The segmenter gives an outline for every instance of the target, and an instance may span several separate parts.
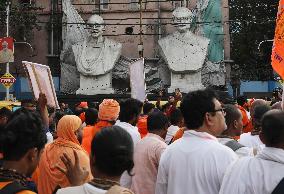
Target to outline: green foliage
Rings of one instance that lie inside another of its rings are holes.
[[[9,35],[13,37],[18,41],[22,41],[31,40],[33,36],[33,30],[35,29],[40,30],[40,27],[37,22],[37,11],[41,9],[42,8],[36,7],[32,4],[32,5],[25,3],[19,3],[17,4],[12,4],[10,7],[9,29]],[[1,1],[0,6],[0,24],[1,34],[2,36],[6,36],[6,6],[7,6],[5,2]]]
[[[278,1],[272,0],[230,0],[230,13],[231,53],[231,57],[240,68],[240,79],[245,80],[261,80],[261,81],[274,79],[273,78],[272,70],[271,66],[270,61],[272,42],[267,42],[262,44],[259,52],[258,46],[261,41],[266,40],[273,39],[274,37],[275,24],[277,12],[278,5]]]

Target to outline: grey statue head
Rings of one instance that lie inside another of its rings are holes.
[[[98,15],[92,15],[88,20],[87,24],[87,28],[89,31],[92,37],[97,38],[101,36],[102,36],[102,35],[105,30],[105,26],[104,21],[102,17]]]
[[[192,21],[194,17],[194,15],[191,10],[187,9],[189,8],[181,7],[177,7],[173,12],[173,23],[175,27],[176,27],[179,32],[184,32],[190,29]]]

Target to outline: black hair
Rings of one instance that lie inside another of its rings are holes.
[[[143,107],[143,114],[145,115],[149,114],[150,111],[155,108],[155,105],[151,103],[148,102],[144,104]]]
[[[283,146],[284,142],[284,112],[279,110],[274,110],[264,114],[261,125],[262,127],[262,132],[266,141],[266,146],[271,147],[278,146],[276,145],[282,144]]]
[[[5,107],[4,107],[0,109],[0,117],[5,117],[9,118],[12,114],[12,111]]]
[[[99,107],[99,106],[98,102],[88,102],[88,106],[89,108],[98,109]]]
[[[57,110],[55,113],[54,118],[56,127],[58,123],[61,118],[67,114],[65,112],[61,110]]]
[[[205,89],[207,90],[199,90],[191,92],[188,93],[184,98],[181,103],[180,108],[183,115],[186,127],[190,129],[196,129],[202,126],[205,117],[205,113],[207,112],[211,112],[215,110],[215,105],[213,101],[216,97],[217,100],[217,96],[213,90]]]
[[[164,112],[165,111],[167,111],[165,110],[171,106],[172,105],[168,102],[163,105],[162,106],[161,110]]]
[[[142,102],[136,99],[130,98],[128,99],[120,102],[120,107],[119,120],[122,122],[128,122],[134,118],[134,117],[138,117],[141,112],[143,104]]]
[[[97,122],[98,116],[98,111],[96,109],[92,108],[88,108],[85,112],[85,123],[88,125],[93,125]]]
[[[241,96],[239,96],[237,97],[237,101],[238,105],[243,106],[247,101],[247,97],[243,95]]]
[[[49,107],[47,108],[48,112],[49,116],[50,115],[54,113],[55,113],[56,109],[53,107]]]
[[[22,100],[21,101],[21,106],[23,106],[27,104],[31,104],[36,105],[36,101],[32,99],[24,99]]]
[[[236,120],[240,119],[242,116],[242,114],[236,106],[231,104],[225,104],[224,106],[226,114],[225,117],[225,119],[227,127],[228,127]]]
[[[155,111],[157,112],[150,113],[148,117],[147,118],[147,128],[149,132],[154,131],[156,131],[164,129],[167,127],[168,127],[169,123],[167,116],[162,112],[160,111]]]
[[[178,125],[178,124],[183,118],[183,116],[180,109],[176,108],[178,109],[175,109],[171,112],[170,117],[170,121],[172,125]]]
[[[109,126],[111,127],[106,127],[96,134],[92,141],[91,151],[92,155],[95,159],[95,167],[102,172],[110,176],[120,176],[125,170],[130,174],[132,169],[134,166],[133,155],[133,151],[134,147],[132,139],[129,133],[120,127],[118,126]]]
[[[14,112],[9,119],[7,124],[3,130],[0,135],[0,140],[3,153],[4,157],[4,160],[15,161],[19,160],[26,154],[28,150],[32,148],[36,148],[39,150],[43,149],[45,144],[47,140],[46,136],[40,115],[34,112],[21,108]]]
[[[270,110],[271,110],[271,107],[267,105],[263,104],[265,105],[259,105],[254,108],[254,112],[253,117],[254,120],[259,126],[261,122],[261,120],[264,114]]]

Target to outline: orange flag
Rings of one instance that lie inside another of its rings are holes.
[[[274,40],[274,44],[273,44],[271,60],[272,60],[272,66],[275,72],[279,74],[282,79],[284,79],[284,0],[280,0],[279,3],[277,16],[275,33]]]

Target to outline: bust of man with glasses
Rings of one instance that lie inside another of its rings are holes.
[[[97,94],[109,94],[114,92],[112,85],[112,70],[115,64],[119,58],[121,54],[121,50],[122,46],[121,44],[110,39],[102,36],[105,30],[104,19],[98,15],[92,15],[89,19],[87,23],[87,28],[90,33],[90,35],[87,39],[72,46],[72,51],[73,51],[77,68],[80,74],[80,88],[76,92],[76,94],[92,95]]]
[[[175,88],[180,88],[181,92],[187,92],[195,90],[204,88],[204,85],[202,84],[201,71],[206,61],[207,52],[209,43],[209,39],[195,34],[191,30],[191,25],[194,15],[188,8],[183,7],[179,7],[174,10],[173,15],[173,23],[177,30],[177,31],[159,40],[160,53],[162,57],[168,66],[171,73],[171,86],[168,92],[173,92]]]

